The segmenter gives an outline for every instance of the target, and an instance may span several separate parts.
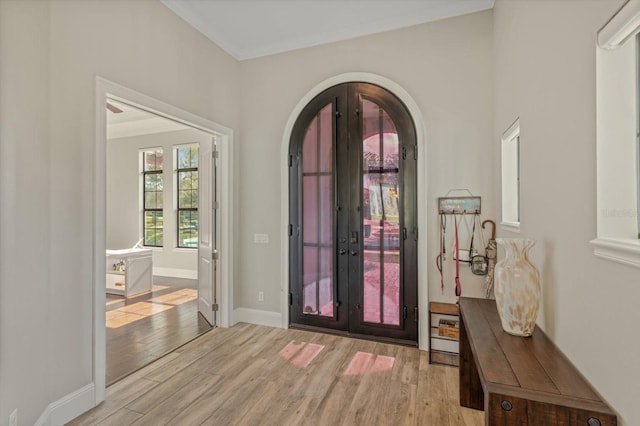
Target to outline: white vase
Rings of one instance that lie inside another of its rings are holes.
[[[535,244],[535,240],[514,238],[496,238],[498,247],[503,247],[506,256],[495,265],[495,278],[494,286],[497,306],[503,329],[510,334],[520,336],[531,336],[534,330],[539,309],[541,289],[538,270],[528,261],[528,251]]]

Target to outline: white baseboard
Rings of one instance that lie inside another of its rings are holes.
[[[62,426],[95,406],[95,400],[94,383],[90,383],[82,388],[75,391],[52,403],[46,408],[35,424],[35,426]]]
[[[233,323],[243,322],[279,328],[282,328],[281,318],[281,314],[278,312],[259,310],[247,308],[236,308],[234,311],[234,319]]]
[[[170,268],[153,267],[153,276],[162,276],[178,278],[191,279],[197,279],[198,275],[197,270]]]
[[[50,426],[51,424],[51,405],[48,405],[38,419],[36,421],[33,426]]]

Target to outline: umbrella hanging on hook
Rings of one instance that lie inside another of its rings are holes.
[[[488,269],[484,284],[485,290],[485,297],[489,299],[493,290],[494,278],[494,270],[496,262],[497,256],[497,246],[495,238],[496,228],[496,223],[492,220],[486,220],[482,222],[482,228],[484,229],[486,224],[489,223],[492,225],[492,229],[491,236],[489,240],[485,250],[485,254],[488,259]]]

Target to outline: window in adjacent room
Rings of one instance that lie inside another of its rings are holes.
[[[143,225],[144,246],[163,247],[163,241],[163,153],[162,149],[155,149],[142,152],[143,169],[143,215],[142,219]]]
[[[181,248],[197,248],[198,240],[198,145],[176,147],[177,169],[176,167],[177,181],[176,191],[177,195],[177,246]]]
[[[506,229],[518,232],[520,224],[520,163],[519,159],[520,145],[520,127],[518,119],[503,133],[501,146],[502,158],[502,226]]]

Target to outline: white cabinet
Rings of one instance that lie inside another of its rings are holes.
[[[130,248],[132,249],[114,250],[106,250],[106,292],[110,294],[122,295],[128,298],[135,295],[151,291],[152,289],[152,250],[144,248]]]

